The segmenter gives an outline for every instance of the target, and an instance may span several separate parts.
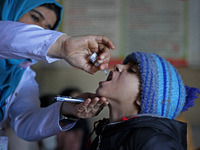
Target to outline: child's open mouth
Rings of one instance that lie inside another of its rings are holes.
[[[106,80],[107,81],[111,81],[113,76],[113,72],[111,70]]]
[[[111,81],[112,81],[113,77],[113,71],[110,71],[110,72],[106,80],[104,81],[100,81],[99,83],[100,85],[108,83]]]

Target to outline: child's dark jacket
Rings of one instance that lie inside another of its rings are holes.
[[[118,123],[114,124],[108,124],[108,120],[105,119],[98,124],[96,131],[97,136],[91,146],[91,150],[98,149],[98,144],[100,149],[101,150],[187,150],[187,142],[186,137],[187,127],[186,123],[175,121],[177,120],[172,120],[164,118],[155,117],[149,116],[142,116]]]

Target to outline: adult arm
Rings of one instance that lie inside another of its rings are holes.
[[[114,49],[114,45],[112,43],[107,37],[103,36],[85,36],[71,37],[67,35],[57,31],[47,30],[35,25],[29,25],[21,23],[9,21],[0,21],[0,33],[1,31],[0,39],[0,59],[16,59],[29,58],[39,60],[45,60],[49,62],[56,61],[50,58],[60,58],[65,60],[71,65],[75,67],[83,70],[89,73],[94,73],[100,69],[103,70],[108,68],[108,63],[110,60],[110,49]],[[100,64],[99,68],[90,63],[88,56],[94,52],[98,53],[98,61]]]
[[[39,140],[46,137],[53,135],[55,135],[61,131],[70,129],[75,123],[70,122],[64,126],[62,128],[59,124],[59,118],[61,103],[55,103],[45,108],[40,108],[39,92],[38,85],[34,78],[35,74],[30,68],[27,68],[27,69],[23,75],[23,77],[15,91],[8,99],[8,101],[7,108],[11,126],[19,137],[29,141]]]
[[[47,56],[47,53],[52,44],[56,42],[56,41],[63,33],[55,31],[50,30],[46,30],[38,26],[34,25],[29,25],[21,23],[9,21],[0,21],[0,59],[22,59],[29,58],[39,60],[43,60],[49,62],[49,63],[54,61],[57,59],[53,59]]]
[[[55,135],[62,131],[65,131],[70,129],[75,125],[76,121],[73,121],[66,119],[64,121],[60,121],[60,113],[68,117],[87,118],[93,116],[106,104],[105,99],[100,100],[98,97],[93,99],[94,95],[90,96],[89,94],[83,94],[83,96],[92,97],[92,101],[89,97],[84,103],[74,105],[76,104],[65,103],[65,105],[60,102],[57,102],[49,106],[44,108],[40,108],[39,92],[38,85],[34,78],[35,78],[35,72],[28,67],[25,72],[18,86],[15,91],[12,95],[8,97],[7,101],[5,118],[9,118],[12,129],[14,130],[19,137],[25,140],[30,141],[40,140],[49,136]],[[61,109],[62,105],[65,107]]]

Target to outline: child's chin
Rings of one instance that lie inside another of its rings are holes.
[[[100,95],[99,90],[99,88],[97,88],[96,91],[96,95],[99,96],[100,96],[99,93]]]
[[[98,87],[96,90],[96,95],[100,97],[101,97],[105,96],[103,94],[103,90],[102,92],[101,88]]]

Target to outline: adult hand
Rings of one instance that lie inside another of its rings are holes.
[[[96,97],[96,95],[91,93],[85,93],[78,96],[78,97],[82,98],[86,98],[86,99],[83,103],[77,104],[73,103],[63,102],[61,109],[62,114],[66,116],[72,116],[80,118],[90,118],[99,114],[99,113],[104,107],[108,105],[108,103],[105,97]],[[88,98],[89,97],[91,98]]]
[[[56,41],[56,44],[53,44],[50,49],[47,55],[59,57],[64,59],[71,65],[75,67],[83,70],[87,72],[92,74],[99,70],[103,70],[108,68],[108,63],[110,60],[110,49],[114,49],[114,46],[111,40],[104,36],[92,36],[94,35],[83,36],[71,37],[64,34]],[[88,58],[94,52],[98,53],[98,57],[97,61],[101,65],[97,67],[93,64],[92,64]]]

